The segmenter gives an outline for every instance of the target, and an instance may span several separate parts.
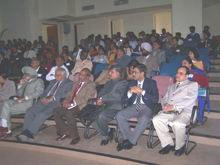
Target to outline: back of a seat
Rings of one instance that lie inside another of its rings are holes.
[[[105,70],[108,66],[107,62],[106,64],[98,64],[95,66],[94,75],[95,75],[99,72]]]
[[[201,56],[205,55],[209,55],[209,50],[206,48],[197,48],[199,55]]]
[[[181,66],[182,62],[183,59],[188,57],[186,56],[188,55],[173,55],[174,56],[171,56],[169,64],[170,63],[180,64],[178,65]]]
[[[169,51],[169,49],[163,49],[165,52],[165,56],[168,57],[169,57],[168,53]]]
[[[166,63],[163,63],[160,71],[160,75],[164,75],[173,77],[174,78],[175,78],[175,74],[179,66],[181,66],[181,64]]]
[[[166,93],[169,86],[173,84],[174,83],[174,79],[172,77],[168,76],[156,76],[151,79],[155,80],[157,83],[158,90],[159,96],[159,101],[158,101],[160,104],[161,100]]]
[[[77,82],[79,79],[79,73],[77,73],[74,78],[74,82]],[[94,81],[94,77],[92,73],[89,78],[91,81]]]
[[[183,47],[184,46],[186,48],[193,47],[197,48],[197,45],[192,41],[184,41]]]

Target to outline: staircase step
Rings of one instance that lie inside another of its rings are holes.
[[[211,87],[210,90],[210,94],[217,94],[215,95],[220,94],[220,87]]]
[[[212,77],[220,77],[220,73],[215,72],[211,72],[211,70],[208,74],[209,78]]]
[[[213,65],[212,63],[211,68],[211,70],[215,69],[213,70],[219,70],[220,69],[220,65],[219,64],[215,64]]]
[[[209,77],[209,82],[220,82],[220,77]]]
[[[213,95],[210,95],[210,100],[218,100],[219,102],[220,98],[220,95],[218,95],[214,94],[215,95],[211,94]]]
[[[218,82],[209,82],[209,87],[220,87],[220,83]]]
[[[219,73],[220,71],[220,69],[210,69],[212,70],[209,72],[213,73],[217,73],[215,72]]]
[[[220,101],[218,100],[210,100],[211,108],[213,110],[219,110],[220,112]]]

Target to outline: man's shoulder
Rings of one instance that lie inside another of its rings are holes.
[[[156,81],[152,79],[146,77],[144,81],[144,83],[149,84],[156,84]]]
[[[42,79],[40,78],[35,78],[29,83],[33,82],[33,84],[36,83],[36,84],[39,83],[44,83]]]

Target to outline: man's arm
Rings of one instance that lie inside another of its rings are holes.
[[[144,98],[142,96],[143,99],[147,98],[147,100],[153,103],[154,104],[158,103],[159,97],[157,85],[155,81],[152,81],[151,89],[151,93],[147,93],[145,90]]]
[[[55,74],[54,76],[55,72],[55,67],[52,67],[50,71],[46,76],[46,80],[49,81],[56,79],[55,78]]]
[[[44,83],[42,79],[38,78],[37,79],[36,86],[34,88],[34,92],[32,94],[24,96],[27,98],[29,99],[27,100],[33,99],[39,97],[42,93],[44,89]]]
[[[161,105],[163,109],[165,107],[163,106],[167,103],[168,99],[168,95],[170,91],[171,86],[169,86],[167,91],[165,95],[165,97],[164,95],[162,99],[161,100]]]

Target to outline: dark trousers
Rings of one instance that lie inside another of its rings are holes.
[[[63,134],[65,132],[69,131],[70,137],[72,138],[78,136],[79,136],[78,130],[77,128],[75,115],[79,114],[80,112],[80,110],[78,106],[75,107],[69,110],[63,107],[55,108],[53,112],[54,117],[59,133]],[[66,119],[67,123],[65,121],[63,117]]]

